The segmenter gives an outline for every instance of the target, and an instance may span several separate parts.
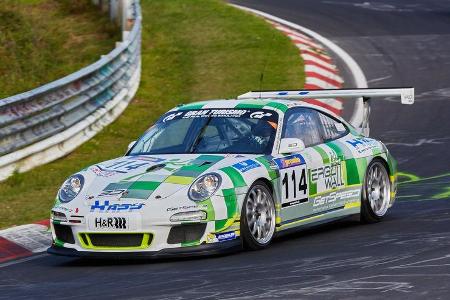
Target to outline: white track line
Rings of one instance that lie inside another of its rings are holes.
[[[261,16],[267,19],[303,32],[328,48],[336,54],[346,65],[354,77],[356,88],[368,88],[367,80],[362,70],[355,60],[344,50],[335,43],[316,32],[307,28],[272,15],[261,11],[257,10],[234,4],[229,4],[238,8]],[[361,98],[356,102],[354,112],[349,122],[358,128],[362,124],[363,116],[363,103]]]
[[[46,253],[40,253],[42,254],[38,254],[31,256],[23,258],[10,261],[3,263],[0,264],[0,268],[2,268],[18,264],[41,258],[49,255]]]

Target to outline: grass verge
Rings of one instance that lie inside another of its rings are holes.
[[[296,48],[289,39],[274,29],[263,20],[228,6],[221,1],[215,0],[154,0],[142,2],[144,22],[142,50],[143,71],[141,85],[136,97],[121,117],[92,139],[64,158],[32,170],[23,174],[16,174],[4,182],[0,183],[0,228],[30,222],[48,217],[57,190],[66,177],[91,164],[123,155],[128,143],[138,137],[163,113],[177,104],[204,99],[228,98],[253,89],[290,89],[302,87],[304,83],[304,73],[301,59]],[[264,77],[262,87],[259,80],[263,71]]]
[[[115,41],[120,40],[120,31],[88,0],[79,0],[75,1],[65,0],[0,0],[0,99],[34,88],[69,74],[99,59],[101,55],[106,53],[114,48]]]

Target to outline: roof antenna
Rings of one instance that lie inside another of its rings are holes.
[[[259,97],[261,100],[262,96],[262,91],[264,76],[265,69],[267,64],[267,59],[266,59],[264,64],[263,69],[260,76],[260,84],[259,89],[260,93]]]
[[[259,89],[260,93],[259,97],[260,99],[262,98],[263,84],[265,70],[268,63],[268,56],[266,56],[262,71],[260,77],[260,84]],[[273,44],[273,42],[275,39],[277,32],[274,28],[272,34],[272,39],[270,44]]]

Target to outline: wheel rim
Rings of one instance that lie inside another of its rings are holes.
[[[269,242],[274,234],[275,226],[275,211],[273,203],[268,192],[259,187],[255,186],[249,193],[246,204],[246,218],[249,230],[254,239],[260,244],[265,244]]]
[[[386,212],[388,208],[390,201],[390,184],[388,175],[386,170],[384,166],[380,163],[376,162],[370,168],[368,172],[366,189],[366,193],[371,207],[373,212],[379,217],[383,216]]]

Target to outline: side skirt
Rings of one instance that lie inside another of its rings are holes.
[[[356,217],[354,216],[359,215],[361,205],[359,201],[354,203],[346,204],[347,205],[335,208],[330,210],[321,212],[311,215],[295,219],[280,223],[276,225],[276,230],[278,234],[285,231],[291,229],[297,230],[305,227],[309,227],[333,221],[339,219],[345,218],[349,216]]]

